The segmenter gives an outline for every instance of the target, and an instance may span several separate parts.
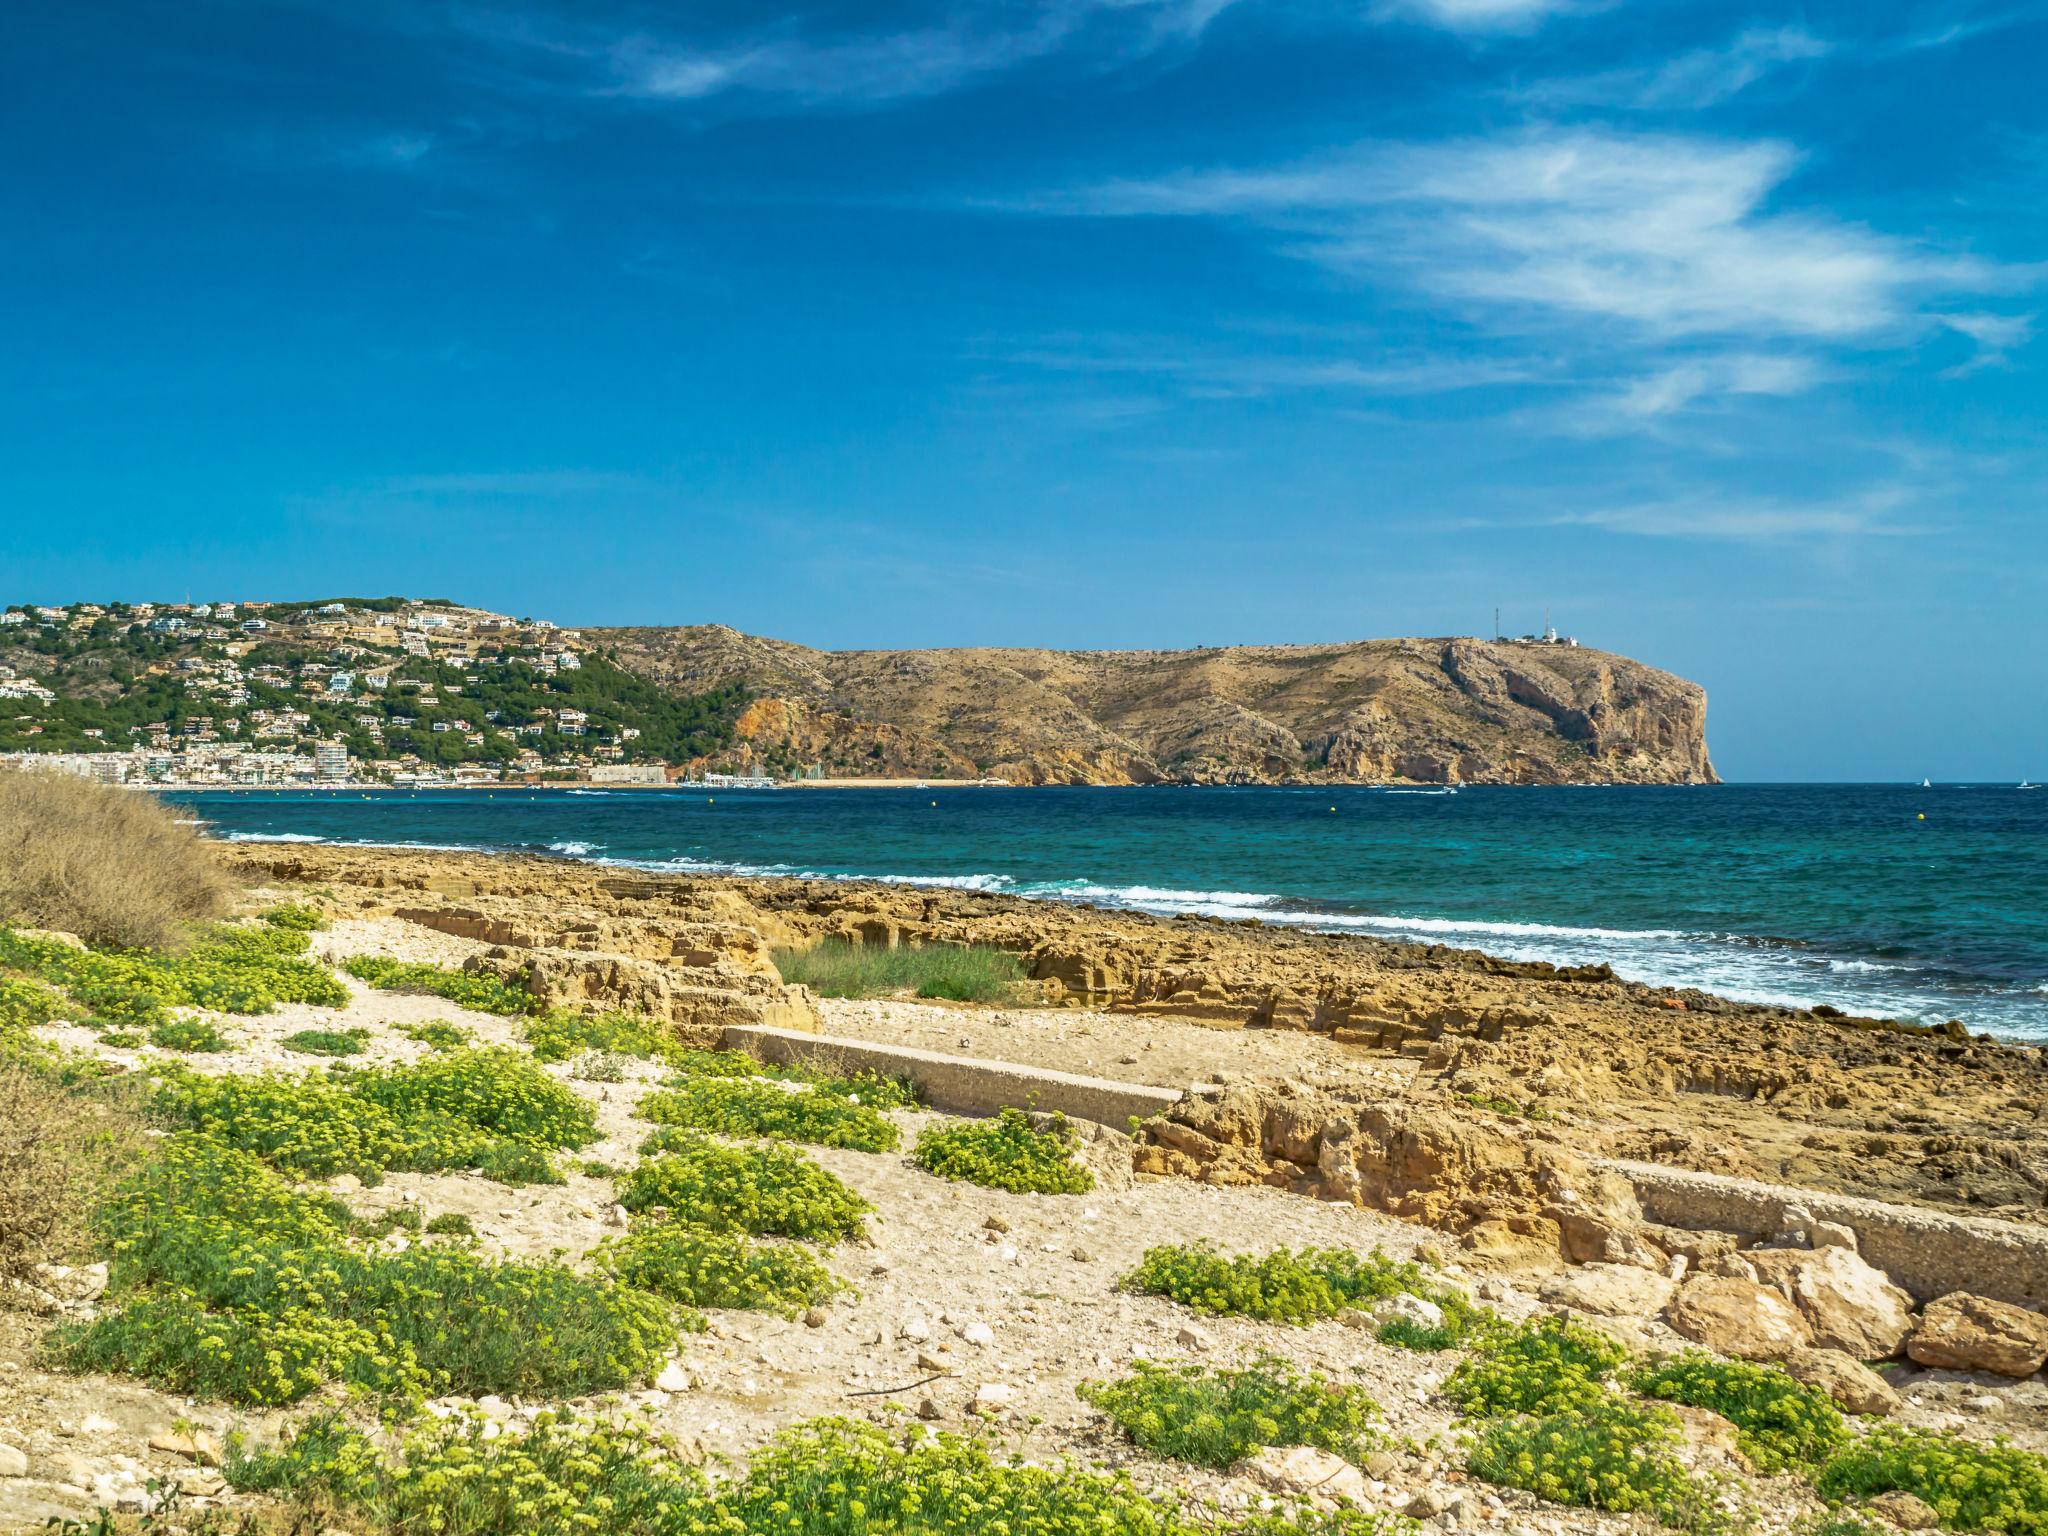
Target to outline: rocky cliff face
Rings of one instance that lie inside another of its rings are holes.
[[[625,667],[671,686],[694,690],[740,681],[757,696],[739,723],[741,746],[731,766],[822,765],[830,775],[1002,778],[1021,784],[1341,782],[1512,783],[1716,783],[1704,739],[1706,696],[1698,685],[1618,655],[1587,649],[1449,638],[1173,651],[1081,652],[1003,649],[824,652],[714,626],[586,630],[591,642],[616,648]]]

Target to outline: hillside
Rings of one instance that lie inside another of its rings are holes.
[[[1021,649],[825,652],[715,626],[583,630],[628,671],[686,693],[740,686],[751,696],[726,757],[736,766],[786,769],[814,764],[837,776],[999,777],[1018,784],[1324,781],[1687,783],[1716,781],[1704,739],[1706,696],[1700,686],[1619,655],[1578,647],[1453,638],[1167,651],[1079,652]]]

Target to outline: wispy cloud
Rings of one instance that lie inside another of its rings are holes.
[[[1334,156],[1275,167],[1190,171],[1143,181],[1117,181],[1029,200],[1029,209],[1097,216],[1162,215],[1230,219],[1266,229],[1281,249],[1364,282],[1405,281],[1510,324],[1602,319],[1656,339],[1701,336],[1874,341],[1924,328],[1927,301],[2016,283],[2018,276],[1967,256],[1945,254],[1819,213],[1779,211],[1779,194],[1800,158],[1784,143],[1580,130],[1540,129],[1421,145],[1371,145]]]
[[[1624,503],[1562,515],[1552,520],[1555,524],[1586,526],[1646,537],[1768,542],[1802,539],[1916,535],[1931,532],[1931,528],[1899,522],[1896,516],[1916,499],[1910,487],[1880,485],[1841,498],[1806,501],[1782,498],[1733,496],[1704,492],[1668,499]]]
[[[1723,46],[1690,51],[1655,66],[1621,69],[1544,80],[1519,90],[1518,98],[1548,107],[1601,106],[1656,111],[1699,109],[1722,103],[1784,67],[1825,57],[1833,46],[1798,26],[1747,29]]]
[[[1730,352],[1688,357],[1593,392],[1546,414],[1540,423],[1576,436],[1601,436],[1665,429],[1672,419],[1745,397],[1787,397],[1806,392],[1824,377],[1827,370],[1813,358],[1802,355]]]
[[[1383,17],[1406,17],[1462,32],[1526,32],[1534,29],[1553,16],[1605,9],[1617,0],[1383,0],[1377,11]]]

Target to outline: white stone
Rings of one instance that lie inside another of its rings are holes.
[[[0,1444],[0,1477],[17,1478],[26,1476],[29,1468],[29,1462],[25,1453],[12,1445]]]
[[[978,1346],[984,1347],[994,1344],[995,1337],[993,1329],[986,1322],[971,1322],[961,1329],[960,1335],[965,1342]]]
[[[1423,1328],[1437,1328],[1444,1324],[1444,1314],[1440,1307],[1424,1298],[1405,1292],[1400,1292],[1377,1303],[1372,1310],[1383,1321],[1403,1320]]]
[[[1005,1383],[985,1383],[977,1388],[974,1403],[977,1410],[992,1411],[1007,1407],[1013,1402],[1016,1389]]]
[[[658,1390],[671,1393],[680,1393],[688,1390],[690,1383],[688,1373],[679,1361],[670,1361],[658,1375],[654,1384]]]
[[[912,1342],[926,1342],[932,1337],[932,1326],[923,1316],[912,1316],[904,1321],[899,1328],[899,1337]]]

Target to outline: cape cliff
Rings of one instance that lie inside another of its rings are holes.
[[[1718,782],[1705,743],[1706,692],[1699,685],[1622,656],[1581,647],[1461,638],[1393,639],[1314,645],[1142,651],[971,649],[828,652],[714,626],[585,629],[589,642],[612,650],[621,666],[670,688],[698,691],[738,683],[752,694],[722,765],[782,770],[815,764],[831,777],[994,777],[1025,785],[1084,784],[1335,782],[1676,784]]]

